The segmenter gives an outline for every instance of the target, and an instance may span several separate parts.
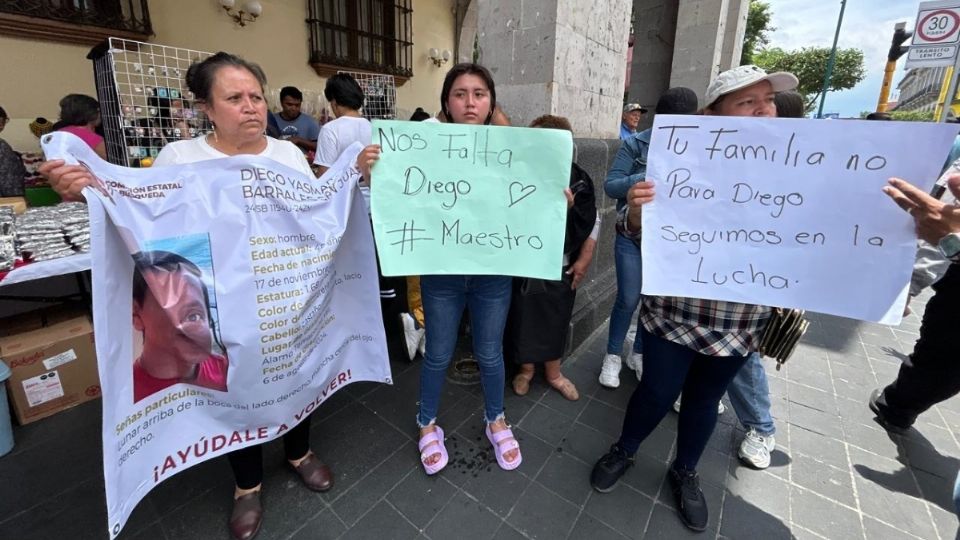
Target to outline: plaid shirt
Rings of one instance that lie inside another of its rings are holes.
[[[713,356],[746,356],[757,350],[762,332],[772,312],[769,307],[714,300],[660,296],[643,296],[640,322],[648,332],[706,355]],[[617,231],[639,244],[641,233],[630,232],[626,225],[627,206],[618,214]]]

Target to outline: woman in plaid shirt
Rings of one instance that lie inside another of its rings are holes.
[[[705,500],[695,468],[716,425],[718,402],[737,373],[757,349],[761,333],[770,315],[769,307],[703,299],[645,296],[642,301],[640,320],[643,344],[644,367],[641,379],[629,402],[620,438],[595,465],[591,477],[591,485],[599,492],[610,492],[632,463],[634,455],[642,442],[658,425],[682,390],[683,396],[678,425],[676,457],[668,473],[680,518],[688,528],[698,531],[705,530],[709,519]],[[707,89],[705,115],[776,117],[775,93],[797,87],[797,77],[787,73],[768,74],[756,66],[740,66],[719,75]],[[629,237],[639,239],[641,207],[655,198],[653,182],[637,182],[626,196],[628,204],[619,214],[618,227]]]

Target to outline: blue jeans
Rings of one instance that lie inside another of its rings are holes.
[[[740,369],[727,389],[731,404],[740,422],[747,428],[754,428],[761,436],[769,436],[774,434],[776,430],[770,410],[771,406],[767,376],[758,353],[752,353],[748,358],[746,364]]]
[[[617,294],[610,318],[607,349],[607,354],[618,355],[622,354],[623,343],[635,312],[640,302],[642,281],[641,249],[631,240],[617,233],[615,241],[615,260],[617,283]],[[639,353],[643,351],[638,312],[638,329],[633,346],[633,352]]]
[[[618,446],[631,456],[636,452],[643,441],[658,425],[682,391],[683,395],[678,423],[676,458],[674,464],[676,469],[694,470],[715,428],[718,413],[717,404],[731,380],[744,364],[746,357],[710,357],[641,329],[644,346],[644,367],[639,384],[633,393],[628,405]]]
[[[474,356],[479,366],[485,405],[485,418],[488,423],[493,422],[503,415],[504,378],[503,335],[511,299],[512,277],[504,276],[424,275],[421,279],[421,289],[424,312],[426,339],[424,359],[421,368],[421,381],[418,426],[424,427],[434,422],[438,413],[440,397],[446,377],[446,372],[455,350],[461,318],[465,307],[470,309]]]

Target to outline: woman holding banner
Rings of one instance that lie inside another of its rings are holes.
[[[770,317],[770,307],[694,298],[647,296],[642,299],[639,331],[642,335],[644,358],[641,379],[629,402],[619,439],[595,465],[591,475],[591,485],[601,493],[611,491],[632,463],[639,446],[660,422],[682,390],[683,398],[679,414],[676,457],[668,473],[679,516],[687,527],[696,531],[705,531],[708,521],[708,510],[695,468],[716,426],[718,402],[737,375],[753,359],[764,372],[756,353],[761,333]],[[721,73],[711,83],[707,91],[704,115],[776,117],[775,92],[794,89],[798,82],[794,75],[787,73],[768,74],[756,66],[746,65]],[[628,237],[639,238],[642,206],[655,198],[655,186],[650,180],[633,184],[627,195],[627,206],[620,212],[619,225]],[[765,388],[740,389],[766,393]],[[751,404],[761,401],[758,394]]]
[[[421,283],[426,331],[426,348],[421,373],[421,383],[417,423],[419,427],[421,462],[427,474],[435,474],[446,466],[449,458],[444,443],[444,432],[436,423],[440,398],[448,366],[454,353],[460,321],[465,307],[471,311],[473,351],[480,369],[485,406],[485,433],[493,448],[498,464],[505,470],[515,470],[522,462],[519,445],[506,421],[503,410],[504,383],[503,336],[511,298],[512,278],[508,276],[480,275],[422,275]],[[445,77],[440,98],[442,119],[447,122],[480,125],[491,125],[496,97],[494,81],[488,70],[478,64],[462,63],[452,67]],[[367,182],[380,153],[380,145],[370,145],[358,157],[357,164]]]
[[[221,52],[192,65],[186,75],[186,84],[196,97],[197,103],[214,125],[214,130],[203,137],[169,143],[159,154],[153,166],[184,164],[239,155],[257,155],[269,158],[298,171],[308,178],[313,178],[313,174],[302,152],[290,142],[276,140],[263,135],[267,125],[267,110],[263,89],[267,79],[260,67],[228,53]],[[234,539],[245,540],[254,537],[260,529],[263,511],[260,501],[260,492],[263,475],[262,449],[259,444],[231,452],[228,456],[236,481],[233,511],[229,521],[229,528]],[[308,488],[314,491],[327,491],[333,486],[333,477],[329,467],[321,462],[310,449],[309,439],[310,421],[308,416],[283,436],[286,460]],[[95,180],[85,167],[66,164],[60,159],[43,163],[39,170],[50,182],[51,186],[65,199],[82,200],[82,190],[88,186],[96,186]]]

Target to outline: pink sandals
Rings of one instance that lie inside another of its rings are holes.
[[[420,458],[425,471],[428,475],[432,475],[440,471],[448,464],[449,456],[444,444],[444,432],[439,426],[435,426],[435,430],[421,437],[418,443],[418,447],[421,453]],[[440,454],[440,459],[435,463],[431,465],[427,465],[427,459],[431,456],[438,453]]]
[[[496,459],[500,467],[504,470],[514,470],[521,464],[522,460],[519,450],[519,445],[512,432],[509,428],[496,432],[491,431],[490,424],[487,424],[485,431],[487,437],[493,447]],[[517,455],[514,460],[509,461],[505,458],[505,454],[512,450],[517,450]]]

